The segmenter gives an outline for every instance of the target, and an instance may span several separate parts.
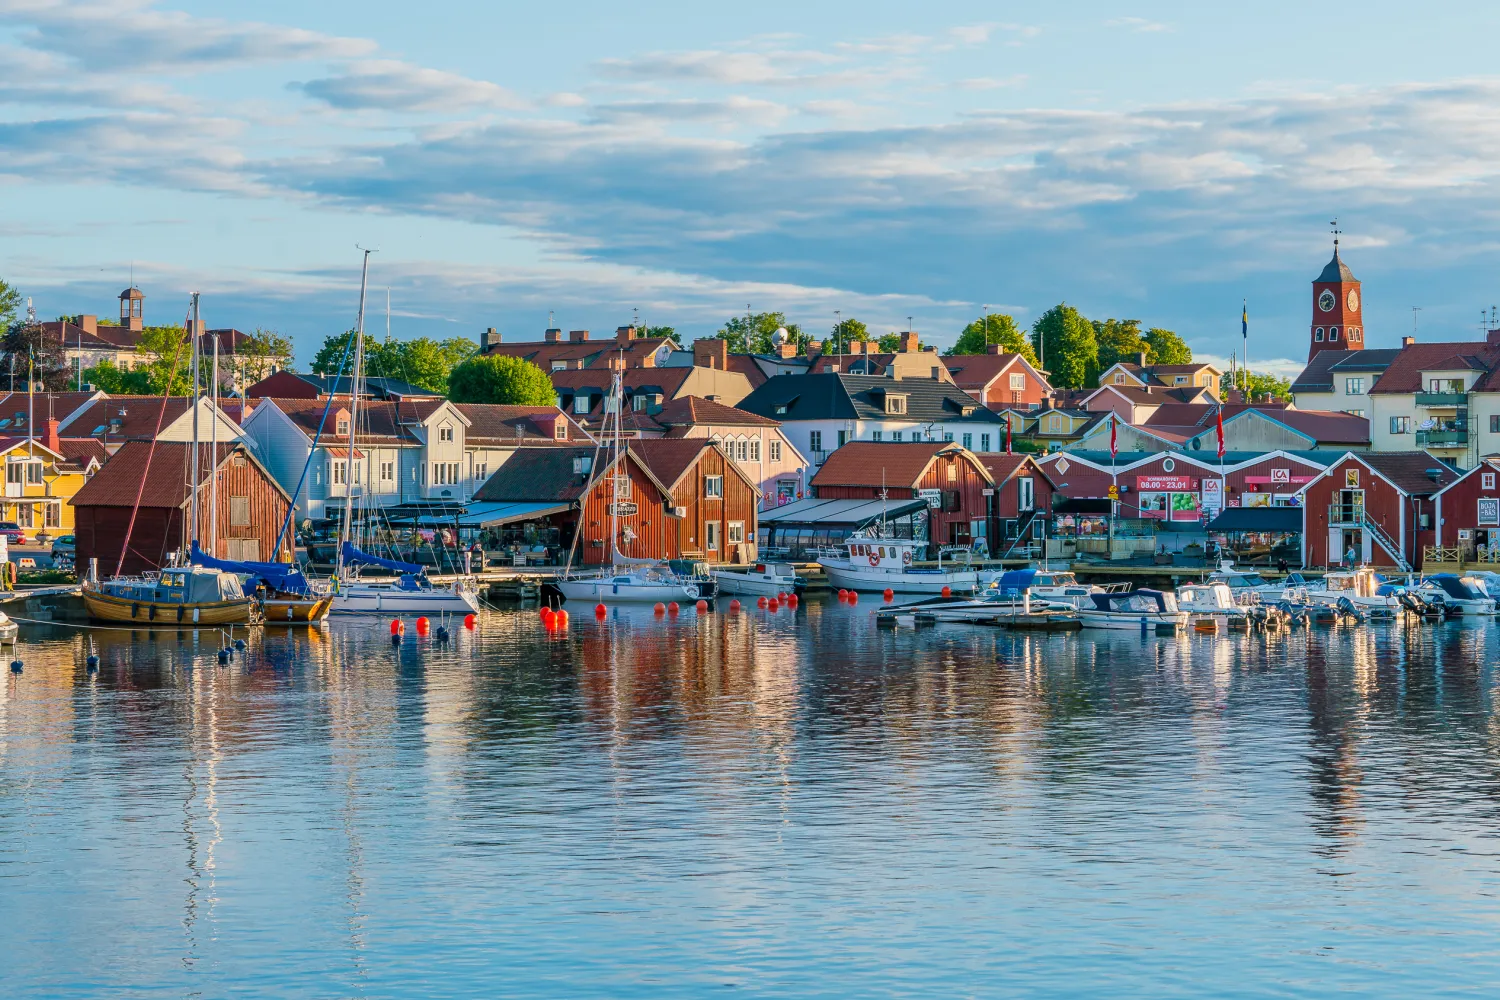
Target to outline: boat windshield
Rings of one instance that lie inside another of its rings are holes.
[[[1070,572],[1051,572],[1047,573],[1038,573],[1035,582],[1035,586],[1059,587],[1064,586],[1076,586],[1077,582],[1075,575]]]

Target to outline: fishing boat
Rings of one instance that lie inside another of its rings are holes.
[[[951,592],[972,594],[978,589],[978,574],[968,566],[969,550],[963,547],[946,547],[940,550],[937,566],[915,566],[917,555],[928,547],[924,541],[883,537],[878,524],[866,532],[858,532],[848,537],[841,549],[823,552],[818,561],[833,588],[879,592],[939,594],[946,588]],[[945,565],[944,556],[954,560],[961,555],[963,562],[950,561]]]
[[[1174,594],[1148,589],[1139,589],[1121,593],[1100,593],[1092,595],[1093,606],[1080,608],[1078,614],[1085,628],[1142,631],[1175,632],[1188,626],[1188,613],[1179,609]]]
[[[779,594],[801,594],[807,585],[790,565],[761,563],[748,567],[720,567],[712,572],[720,593],[734,595],[775,597]]]
[[[117,576],[101,582],[86,580],[81,587],[82,598],[90,617],[100,621],[158,625],[162,626],[254,624],[262,621],[253,596],[245,594],[237,575],[209,567],[189,565],[131,576]]]
[[[1453,617],[1492,616],[1496,614],[1496,601],[1490,597],[1486,585],[1475,577],[1467,576],[1460,577],[1454,574],[1442,573],[1426,577],[1416,588],[1419,595],[1432,604],[1440,605],[1448,615]]]
[[[1190,623],[1196,627],[1199,623],[1210,622],[1224,630],[1247,631],[1251,623],[1249,610],[1237,602],[1229,587],[1222,581],[1180,586],[1176,592],[1178,608],[1188,613]]]
[[[202,552],[194,542],[190,552],[190,561],[194,564],[236,574],[256,595],[266,624],[313,624],[326,620],[332,608],[334,597],[331,593],[318,590],[294,564],[279,562],[252,562],[215,559]]]

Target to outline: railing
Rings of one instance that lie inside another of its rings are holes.
[[[830,453],[825,450],[811,450],[811,456],[814,464],[821,465],[825,463]]]
[[[1343,504],[1333,504],[1328,508],[1328,525],[1333,526],[1364,526],[1365,518],[1363,505]]]
[[[1453,407],[1467,405],[1467,392],[1416,392],[1415,397],[1416,405],[1430,407]]]
[[[1440,430],[1420,430],[1416,432],[1416,443],[1419,448],[1432,447],[1447,447],[1466,446],[1468,442],[1468,431],[1464,429],[1442,429]]]

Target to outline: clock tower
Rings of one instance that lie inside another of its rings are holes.
[[[1318,353],[1327,350],[1362,350],[1365,345],[1360,284],[1339,254],[1336,228],[1333,257],[1313,283],[1313,309],[1309,361]]]

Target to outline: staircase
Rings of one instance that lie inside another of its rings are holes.
[[[1392,557],[1403,572],[1413,572],[1413,568],[1403,554],[1400,547],[1379,525],[1369,518],[1363,505],[1349,504],[1334,504],[1329,507],[1328,522],[1329,526],[1356,527],[1368,532],[1375,541]],[[1330,560],[1338,558],[1339,554],[1330,552]]]
[[[1031,528],[1041,512],[1033,509],[1017,521],[1016,535],[999,558],[1003,559],[1010,558],[1016,546],[1024,540],[1031,540]]]
[[[1404,572],[1410,573],[1414,570],[1402,553],[1400,548],[1375,522],[1365,515],[1362,519],[1362,528],[1370,533],[1375,540],[1394,558],[1399,568]]]

